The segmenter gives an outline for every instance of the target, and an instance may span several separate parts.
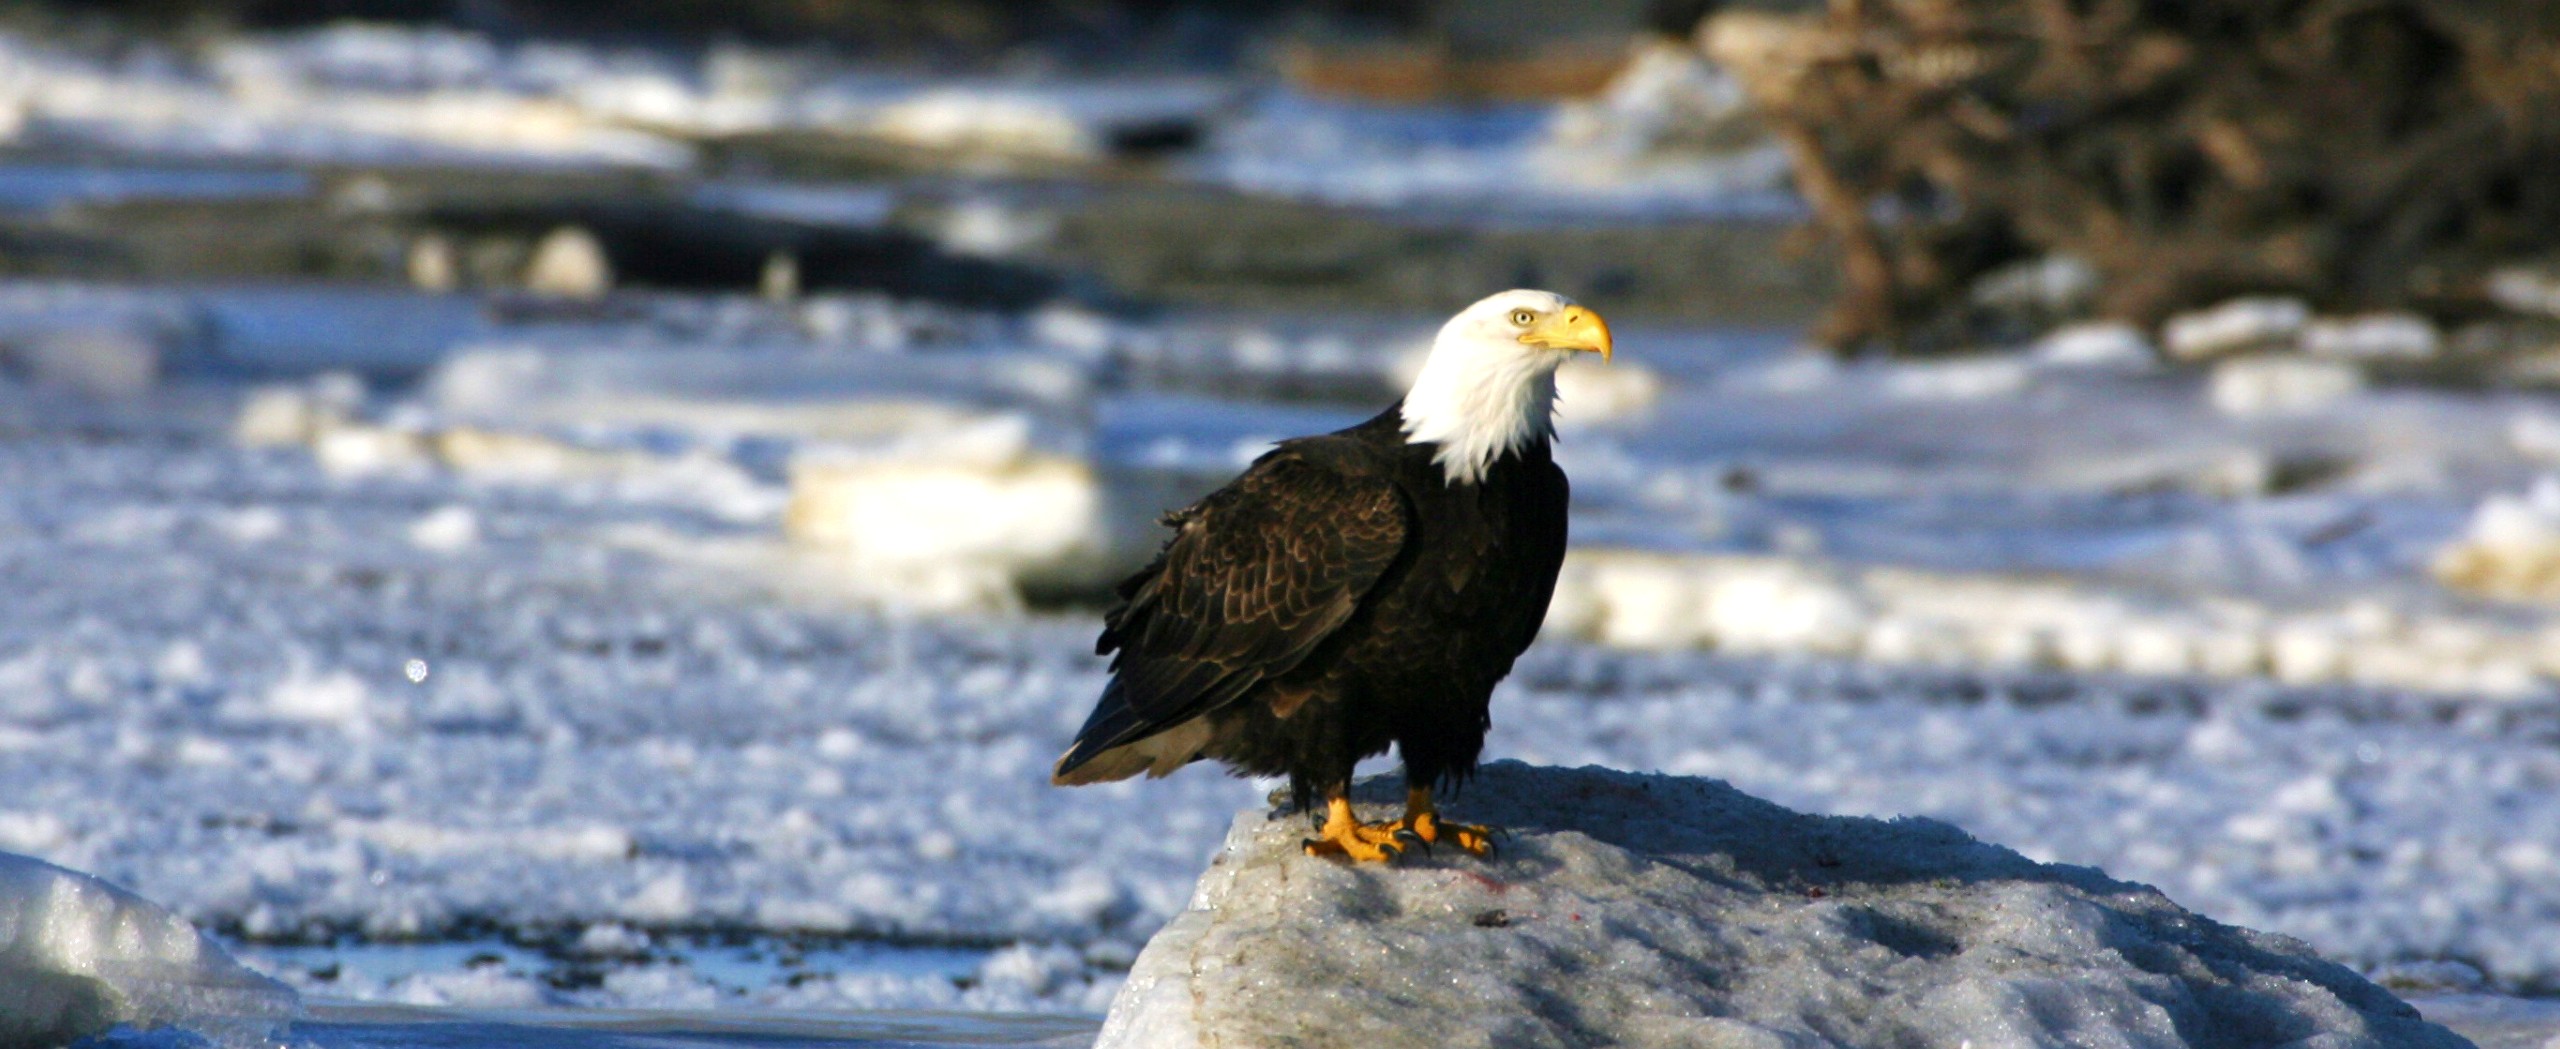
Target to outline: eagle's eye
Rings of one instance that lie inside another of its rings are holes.
[[[1537,316],[1534,311],[1526,309],[1520,309],[1512,312],[1510,316],[1511,321],[1517,326],[1526,327],[1534,323]]]

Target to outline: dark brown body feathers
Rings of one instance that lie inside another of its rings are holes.
[[[1497,461],[1479,482],[1448,483],[1431,444],[1407,444],[1397,406],[1365,423],[1337,433],[1286,441],[1225,487],[1167,518],[1177,531],[1152,563],[1123,583],[1096,647],[1113,655],[1114,677],[1053,778],[1063,784],[1166,773],[1198,757],[1216,758],[1241,775],[1286,775],[1301,808],[1327,788],[1346,784],[1358,760],[1396,746],[1414,785],[1455,785],[1474,770],[1489,723],[1489,694],[1534,638],[1545,615],[1565,546],[1568,485],[1543,439]]]

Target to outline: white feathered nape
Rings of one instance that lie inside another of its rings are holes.
[[[1402,402],[1402,428],[1410,442],[1437,444],[1436,458],[1450,484],[1478,482],[1501,456],[1553,435],[1555,372],[1572,352],[1522,343],[1523,315],[1541,320],[1574,305],[1573,300],[1546,291],[1512,290],[1487,297],[1453,316],[1438,332],[1422,368]]]

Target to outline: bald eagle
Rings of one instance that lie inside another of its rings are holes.
[[[1169,773],[1199,758],[1217,758],[1239,775],[1287,776],[1296,808],[1324,799],[1325,821],[1307,851],[1364,861],[1392,859],[1409,841],[1448,842],[1480,856],[1489,846],[1487,829],[1439,820],[1432,789],[1461,783],[1474,770],[1489,724],[1489,695],[1541,627],[1567,541],[1568,481],[1551,457],[1556,368],[1578,353],[1612,354],[1611,336],[1601,316],[1557,294],[1515,289],[1481,300],[1445,322],[1407,395],[1370,420],[1342,431],[1284,441],[1223,488],[1164,518],[1174,532],[1153,562],[1123,582],[1095,647],[1112,656],[1112,677],[1074,743],[1055,764],[1053,784],[1074,785]],[[1353,815],[1347,791],[1357,761],[1397,748],[1409,788],[1405,818],[1367,825]]]

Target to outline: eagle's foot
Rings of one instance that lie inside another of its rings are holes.
[[[1484,857],[1492,852],[1495,830],[1489,826],[1442,821],[1435,811],[1427,809],[1410,815],[1391,826],[1400,833],[1408,835],[1428,846],[1446,842],[1473,856]]]
[[[1302,847],[1309,856],[1342,856],[1354,862],[1388,862],[1400,856],[1407,846],[1398,834],[1404,830],[1402,820],[1395,823],[1364,823],[1357,819],[1346,795],[1335,795],[1327,798],[1327,819],[1317,837],[1303,840]]]
[[[1405,817],[1390,826],[1398,833],[1427,847],[1445,841],[1473,856],[1484,857],[1492,851],[1494,829],[1487,826],[1444,821],[1438,816],[1429,787],[1413,787],[1409,789]]]
[[[1395,824],[1355,824],[1346,829],[1338,830],[1329,826],[1319,837],[1302,840],[1303,850],[1310,856],[1340,856],[1356,862],[1389,862],[1400,856],[1406,847],[1398,837]]]

